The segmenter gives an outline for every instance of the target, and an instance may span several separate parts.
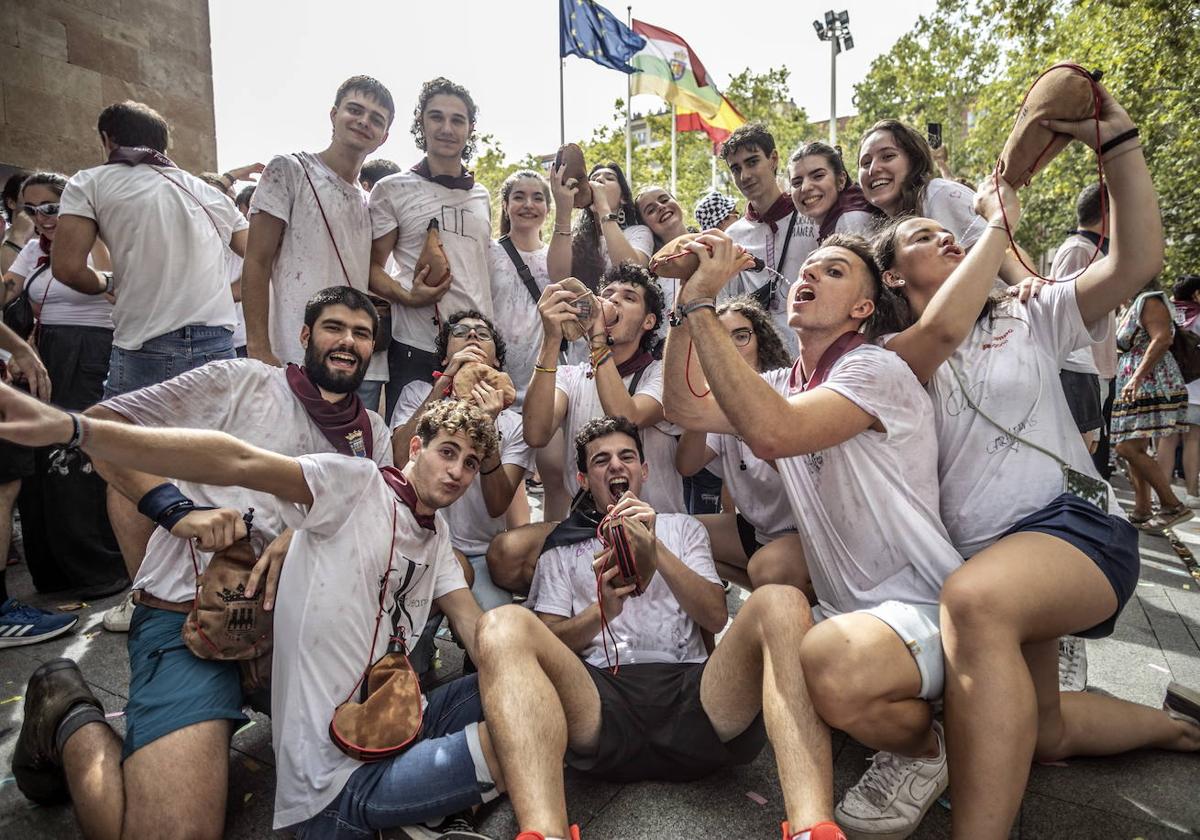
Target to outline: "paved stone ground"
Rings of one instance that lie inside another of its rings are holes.
[[[1190,838],[1200,834],[1200,756],[1141,752],[1110,759],[1075,759],[1058,766],[1034,766],[1013,839]],[[769,748],[752,764],[688,786],[652,783],[621,786],[569,776],[567,790],[572,819],[580,824],[587,840],[654,840],[678,835],[708,840],[743,840],[778,837],[784,809]],[[1135,599],[1125,608],[1112,638],[1088,643],[1090,688],[1157,707],[1169,679],[1200,686],[1200,582],[1189,576],[1166,540],[1155,535],[1142,537],[1142,574]],[[129,673],[122,635],[107,633],[100,626],[102,612],[119,597],[84,606],[75,633],[57,641],[0,651],[0,838],[27,840],[75,837],[79,834],[68,807],[36,807],[22,798],[10,775],[11,754],[21,720],[24,686],[39,663],[63,655],[75,658],[111,714],[125,706]],[[231,788],[226,837],[243,839],[285,835],[270,831],[273,778],[269,720],[260,716],[235,736],[231,753]],[[838,733],[834,740],[836,796],[853,784],[866,766],[870,751]],[[502,802],[486,810],[483,830],[506,840],[517,833],[510,807]],[[54,607],[65,600],[35,596],[23,565],[8,569],[11,593],[43,607]],[[913,837],[924,840],[949,836],[949,810],[936,804]],[[444,672],[451,675],[460,665],[455,647],[439,641]],[[1200,553],[1199,519],[1176,530],[1184,540]],[[736,589],[730,597],[731,612],[742,602]],[[124,722],[116,716],[112,722],[121,731]]]

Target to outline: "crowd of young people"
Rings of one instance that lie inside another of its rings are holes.
[[[1101,429],[1099,369],[1080,357],[1112,335],[1116,308],[1136,297],[1116,341],[1138,357],[1121,368],[1112,437],[1139,491],[1133,520],[1149,522],[1149,487],[1159,494],[1158,526],[1180,520],[1188,508],[1144,473],[1154,463],[1140,442],[1183,422],[1180,389],[1156,373],[1168,303],[1141,293],[1160,272],[1164,244],[1154,189],[1128,113],[1104,91],[1100,120],[1051,126],[1103,154],[1108,192],[1086,192],[1049,286],[1031,283],[1008,234],[1020,223],[1020,199],[1000,178],[972,189],[935,175],[935,157],[922,135],[894,119],[875,124],[859,143],[856,183],[837,149],[812,141],[782,160],[768,127],[751,123],[726,140],[721,154],[746,207],[716,192],[698,203],[693,226],[676,197],[658,185],[633,190],[619,165],[601,161],[578,184],[561,168],[515,171],[494,197],[469,172],[479,110],[466,88],[440,77],[421,87],[410,128],[424,157],[409,169],[368,157],[386,140],[397,112],[391,93],[375,78],[352,76],[333,96],[330,146],[219,174],[185,174],[169,158],[166,120],[139,102],[112,104],[97,120],[105,162],[70,176],[36,172],[6,194],[5,300],[35,300],[32,330],[0,329],[11,385],[0,385],[0,538],[6,534],[18,485],[28,558],[39,589],[65,579],[133,593],[105,626],[127,630],[130,676],[125,738],[117,737],[76,662],[56,658],[32,674],[12,765],[18,787],[35,803],[71,802],[85,837],[222,836],[228,792],[228,744],[252,697],[234,660],[198,658],[180,638],[200,569],[248,530],[257,560],[246,587],[275,617],[269,710],[276,761],[274,826],[307,838],[363,837],[401,825],[412,837],[479,838],[472,812],[507,792],[524,840],[576,839],[562,766],[604,779],[688,781],[754,759],[771,743],[783,796],[784,840],[908,837],[951,781],[955,838],[1006,838],[1017,815],[1031,762],[1136,749],[1200,750],[1200,694],[1173,685],[1160,710],[1081,690],[1079,640],[1109,635],[1139,576],[1138,537],[1089,450]],[[422,692],[408,746],[375,761],[335,737],[334,710],[357,693],[377,652],[401,650],[428,677],[434,635],[444,619],[465,651],[465,675]],[[0,579],[0,645],[36,642],[69,632],[75,619],[9,600]],[[838,728],[876,752],[865,774],[835,802],[829,731]],[[698,269],[688,280],[657,278],[648,268],[653,251],[691,230]],[[654,565],[649,579],[619,577],[608,525],[617,520],[645,536],[635,556]],[[510,375],[514,394],[484,376],[464,395],[451,386],[469,364]],[[725,591],[730,581],[751,591],[731,623]],[[434,277],[427,242],[436,229],[448,269]],[[532,521],[527,491],[541,485],[543,521]],[[71,512],[55,501],[70,478]]]

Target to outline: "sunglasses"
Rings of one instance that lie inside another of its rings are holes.
[[[58,215],[60,207],[60,203],[44,203],[39,205],[23,204],[23,210],[31,216],[37,214],[49,217],[54,217]]]
[[[470,325],[458,323],[450,326],[450,334],[457,338],[466,338],[473,332],[478,339],[482,341],[491,341],[493,338],[493,333],[488,327],[481,325]]]
[[[739,347],[744,347],[749,344],[753,336],[753,332],[751,328],[738,328],[730,333],[732,339],[735,345]]]

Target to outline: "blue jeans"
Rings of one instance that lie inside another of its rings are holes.
[[[189,325],[146,341],[139,350],[125,350],[113,344],[110,356],[108,375],[104,385],[104,399],[163,382],[181,373],[201,366],[210,361],[235,358],[231,329],[219,326]]]
[[[379,413],[381,410],[380,400],[385,382],[381,380],[363,380],[357,390],[357,394],[367,409]],[[390,417],[384,417],[384,422],[390,422]]]
[[[339,796],[322,811],[296,827],[298,840],[344,840],[373,837],[376,831],[435,820],[482,803],[495,787],[478,782],[465,728],[484,719],[476,674],[440,686],[429,694],[419,740],[405,752],[391,759],[362,765],[352,774]]]

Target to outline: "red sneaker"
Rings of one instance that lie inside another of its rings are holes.
[[[517,835],[516,840],[545,840],[544,834],[534,831],[524,831]],[[581,840],[578,826],[572,825],[569,830],[569,836],[568,840]]]
[[[806,831],[808,832],[808,840],[847,840],[846,836],[840,828],[834,822],[824,821],[816,824],[808,828],[793,832],[785,820],[782,824],[782,834],[783,840],[792,840],[799,837]]]

